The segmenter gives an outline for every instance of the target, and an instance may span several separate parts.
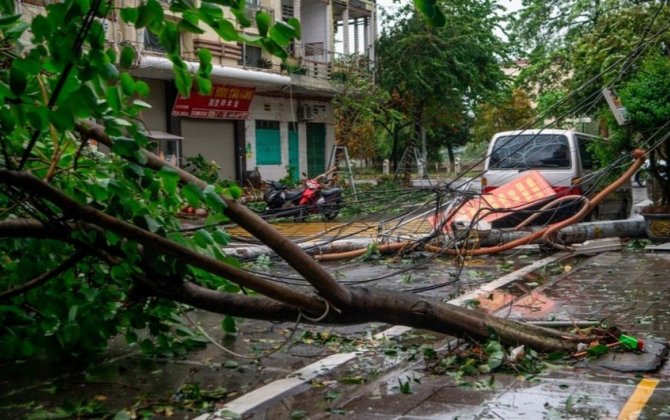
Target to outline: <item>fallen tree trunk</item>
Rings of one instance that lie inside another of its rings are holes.
[[[94,256],[112,265],[125,259],[124,249],[105,239],[109,233],[141,248],[138,260],[126,261],[134,267],[127,281],[134,282],[143,295],[167,298],[213,312],[243,317],[282,321],[301,319],[313,322],[332,324],[347,324],[375,321],[428,329],[461,337],[487,338],[493,332],[509,345],[525,344],[537,349],[573,351],[582,338],[494,317],[480,311],[459,307],[409,293],[393,292],[377,289],[348,287],[339,283],[315,260],[244,206],[224,196],[226,215],[266,244],[296,269],[313,289],[309,290],[288,287],[200,253],[169,238],[127,222],[92,206],[83,204],[47,182],[24,170],[0,169],[0,181],[7,189],[20,190],[21,198],[28,197],[36,205],[48,210],[49,217],[54,223],[8,220],[0,224],[0,236],[24,236],[46,237],[51,229],[53,238],[77,246],[81,233],[89,229],[103,233],[97,242],[84,244]],[[263,296],[249,296],[208,289],[199,283],[197,277],[176,277],[181,270],[159,275],[154,263],[158,257],[178,265],[188,266],[228,280],[255,291]],[[207,184],[190,174],[161,160],[150,152],[142,150],[143,158],[135,162],[156,171],[167,167],[178,176],[182,184],[191,184],[205,190]],[[111,147],[112,141],[99,126],[89,123],[80,127],[83,143],[91,137]]]

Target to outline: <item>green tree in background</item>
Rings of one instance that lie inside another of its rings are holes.
[[[459,132],[468,111],[472,109],[473,105],[501,87],[505,79],[501,69],[501,64],[505,58],[505,46],[493,33],[499,22],[496,12],[499,7],[495,1],[462,1],[437,3],[444,13],[445,23],[442,27],[431,26],[411,7],[403,7],[391,18],[394,22],[393,26],[381,35],[377,44],[377,81],[391,96],[395,103],[395,109],[404,114],[404,119],[412,125],[410,140],[405,146],[419,146],[423,128],[428,133],[433,127],[446,122],[456,124],[452,129]],[[398,147],[394,147],[394,153],[401,153]]]

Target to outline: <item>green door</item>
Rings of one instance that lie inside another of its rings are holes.
[[[326,133],[325,124],[321,123],[306,123],[307,139],[307,153],[308,175],[310,177],[316,176],[325,172],[325,141]]]
[[[300,178],[299,151],[299,139],[298,134],[297,127],[296,123],[289,123],[288,139],[289,141],[289,166],[291,167],[293,179],[296,182],[298,182]]]
[[[256,120],[256,161],[257,165],[277,165],[281,164],[281,141],[280,136],[279,121]]]

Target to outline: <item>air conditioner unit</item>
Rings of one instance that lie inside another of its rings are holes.
[[[309,105],[303,105],[298,108],[298,120],[303,121],[313,120],[314,111],[313,113],[313,107]]]

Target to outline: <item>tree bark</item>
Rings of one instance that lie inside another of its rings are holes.
[[[184,279],[162,278],[155,282],[147,279],[153,274],[145,268],[146,279],[137,274],[135,281],[142,282],[142,293],[171,299],[210,311],[242,317],[282,321],[307,320],[319,317],[319,323],[344,324],[367,322],[382,322],[428,329],[462,337],[488,338],[493,330],[506,344],[526,344],[541,350],[557,349],[572,351],[577,347],[578,337],[494,317],[483,312],[459,307],[414,294],[369,288],[347,287],[338,283],[315,261],[302,250],[245,207],[230,199],[225,199],[227,216],[269,246],[292,265],[311,285],[320,296],[303,293],[258,277],[182,246],[164,237],[142,229],[91,207],[78,203],[59,190],[28,173],[0,169],[0,183],[18,188],[35,198],[49,201],[61,209],[67,227],[76,229],[88,226],[113,232],[142,246],[145,250],[170,256],[181,262],[220,276],[261,293],[261,297],[232,294],[207,289]],[[47,235],[52,226],[42,226],[38,221],[8,221],[0,224],[0,235]],[[204,182],[145,151],[146,166],[155,170],[168,166],[178,173],[183,184],[192,183],[201,188],[207,187]],[[113,144],[100,127],[91,123],[79,128],[86,138],[92,137],[109,146]],[[109,253],[113,259],[123,258],[118,251],[101,247],[98,257],[104,259],[103,253]],[[68,236],[60,236],[61,240],[68,241]]]

